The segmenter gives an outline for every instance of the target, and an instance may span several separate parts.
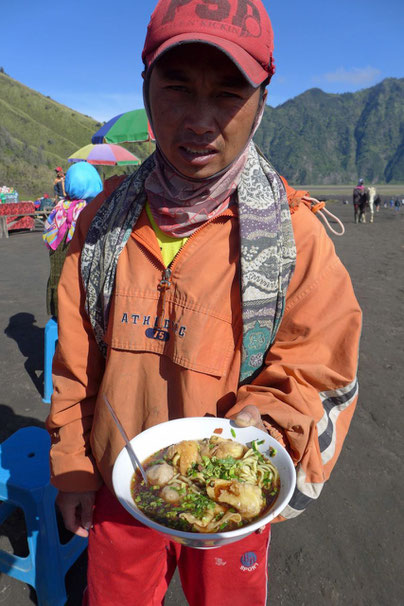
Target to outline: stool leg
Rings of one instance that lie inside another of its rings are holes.
[[[37,595],[38,606],[64,606],[67,600],[65,584],[65,571],[61,559],[61,554],[54,502],[54,488],[49,486],[50,490],[42,491],[41,501],[37,503],[36,516],[33,508],[31,513],[26,513],[26,521],[29,531],[28,542],[30,553],[35,554],[35,580],[33,584]]]
[[[45,327],[44,361],[44,390],[43,403],[50,403],[53,390],[52,373],[52,363],[55,351],[57,339],[57,324],[55,319],[51,318],[48,322]]]

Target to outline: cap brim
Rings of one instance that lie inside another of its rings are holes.
[[[226,55],[237,67],[249,83],[256,89],[270,76],[269,71],[265,70],[251,55],[239,46],[228,40],[206,34],[187,33],[174,36],[165,42],[146,57],[147,69],[159,58],[169,50],[182,44],[197,43],[207,44],[216,47]]]

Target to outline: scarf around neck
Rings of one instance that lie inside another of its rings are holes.
[[[294,270],[296,252],[289,208],[284,186],[278,174],[254,144],[250,143],[246,162],[240,176],[236,192],[237,196],[240,233],[240,252],[241,294],[243,329],[240,383],[250,383],[263,366],[266,354],[274,340],[283,315],[287,288]],[[146,199],[146,181],[157,165],[154,153],[141,166],[137,172],[127,177],[98,210],[89,229],[81,257],[81,275],[86,294],[85,306],[100,350],[106,357],[107,349],[104,337],[108,324],[110,304],[114,289],[116,272],[119,257],[145,205]]]
[[[152,215],[160,229],[164,232],[173,237],[181,238],[190,236],[205,222],[219,215],[226,210],[229,205],[230,197],[235,190],[248,156],[247,148],[229,168],[219,175],[200,181],[184,177],[174,169],[157,148],[155,154],[155,168],[145,180],[145,188]]]

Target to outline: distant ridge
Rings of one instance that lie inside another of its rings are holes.
[[[350,184],[362,176],[367,182],[388,183],[404,183],[404,79],[388,78],[375,86],[354,93],[328,94],[317,88],[311,89],[275,108],[266,106],[262,123],[255,138],[264,153],[270,158],[276,169],[292,183],[307,184]],[[0,185],[14,186],[24,198],[34,198],[46,192],[53,194],[53,168],[58,165],[68,168],[67,157],[79,148],[91,142],[91,137],[101,124],[41,94],[0,72]],[[131,144],[126,146],[143,160],[147,154],[147,145]]]
[[[276,169],[292,183],[307,184],[348,184],[356,181],[358,177],[363,177],[367,182],[380,183],[404,183],[404,79],[389,78],[372,87],[354,93],[328,94],[317,88],[311,89],[275,108],[266,108],[261,126],[255,138],[262,150],[272,161]]]

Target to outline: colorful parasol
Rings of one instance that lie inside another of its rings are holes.
[[[105,143],[139,142],[148,141],[154,141],[155,139],[149,123],[147,117],[145,109],[137,109],[116,116],[103,125],[92,137],[92,143],[96,144]]]
[[[88,144],[77,151],[68,158],[68,162],[73,162],[86,161],[93,165],[119,165],[136,165],[140,164],[140,160],[133,154],[126,149],[118,145],[110,144]]]

